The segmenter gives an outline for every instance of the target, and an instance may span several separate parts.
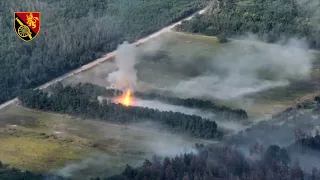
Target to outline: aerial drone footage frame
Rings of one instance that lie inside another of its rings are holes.
[[[3,37],[0,82],[3,90],[0,94],[0,146],[0,179],[37,179],[41,180],[56,179],[182,179],[267,179],[306,179],[315,180],[320,178],[319,139],[319,96],[319,18],[320,3],[315,0],[276,1],[272,0],[258,1],[189,0],[165,1],[156,0],[148,2],[140,0],[124,1],[90,1],[79,3],[72,1],[54,1],[40,0],[32,1],[1,1],[2,7],[9,7],[3,12],[14,14],[8,11],[41,11],[41,32],[31,42],[23,42],[14,33]],[[1,23],[4,34],[13,29],[12,23]],[[82,31],[76,29],[80,24],[87,33],[78,38]],[[3,18],[3,22],[12,22],[10,18]],[[15,52],[9,47],[15,47]]]

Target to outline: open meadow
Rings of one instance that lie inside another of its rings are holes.
[[[147,124],[137,124],[133,126],[118,125],[92,120],[78,118],[57,114],[32,110],[16,105],[11,105],[1,111],[0,122],[0,158],[3,163],[8,164],[12,167],[40,172],[56,172],[62,175],[67,176],[74,174],[73,178],[94,175],[108,176],[122,171],[126,164],[134,165],[139,165],[147,158],[151,158],[153,154],[174,156],[176,154],[182,152],[189,152],[194,144],[202,141],[178,135],[167,134],[158,130],[154,124],[152,128]],[[180,148],[185,146],[185,150]]]
[[[281,52],[292,51],[291,47],[258,43],[254,41],[247,41],[233,40],[227,43],[220,44],[217,38],[199,35],[195,35],[170,32],[139,46],[133,51],[127,52],[126,56],[134,59],[137,78],[136,91],[154,91],[166,92],[173,96],[185,98],[190,97],[209,100],[229,107],[245,109],[253,120],[259,120],[283,110],[301,100],[312,99],[319,90],[319,54],[292,49],[297,57],[303,59],[292,64],[287,69],[284,65],[294,59]],[[11,105],[1,111],[0,122],[0,160],[13,167],[41,172],[51,171],[67,177],[71,176],[75,178],[93,174],[107,176],[121,172],[127,164],[138,166],[147,158],[151,158],[153,154],[172,156],[182,152],[191,151],[194,144],[198,142],[205,143],[213,142],[187,137],[185,135],[165,133],[160,125],[144,123],[128,125],[121,125],[51,113],[32,110],[16,105]],[[73,84],[81,82],[88,82],[109,87],[108,75],[118,69],[114,58],[93,68],[63,80],[62,84]],[[141,105],[160,109],[164,107],[192,115],[192,108],[183,108],[166,104],[157,104],[153,101],[140,101]],[[246,125],[239,123],[217,121],[218,127],[229,128],[237,132],[244,129]],[[296,66],[302,67],[306,66],[306,72],[297,72]],[[197,115],[203,115],[202,111],[195,111]],[[310,74],[311,76],[300,79],[298,78]],[[284,63],[278,60],[284,59]],[[303,64],[307,61],[311,64]]]
[[[192,97],[214,100],[214,102],[232,107],[242,108],[248,111],[249,115],[253,116],[270,115],[281,111],[303,99],[312,98],[319,91],[320,53],[303,51],[296,51],[290,46],[282,46],[262,43],[255,40],[231,40],[230,42],[221,44],[216,37],[193,34],[189,34],[174,32],[169,32],[138,47],[134,55],[136,59],[136,66],[138,81],[137,91],[160,90],[164,90],[173,94],[173,95],[187,98]],[[64,84],[83,82],[89,82],[104,86],[110,85],[107,80],[108,74],[117,69],[114,59],[113,59],[98,66],[64,80]],[[286,51],[292,52],[296,53],[294,58],[301,58],[301,62],[297,61],[288,67],[286,64],[292,57],[288,57]],[[294,74],[297,68],[303,68],[309,65],[310,71]],[[297,65],[304,62],[311,63],[307,65]],[[311,76],[300,79],[299,78],[307,74]],[[273,59],[271,64],[264,63]],[[275,62],[280,60],[285,58],[284,62]],[[281,75],[283,68],[285,72]]]

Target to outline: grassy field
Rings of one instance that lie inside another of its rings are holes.
[[[214,49],[221,46],[214,37],[208,39],[207,37],[199,36],[191,37],[171,32],[165,34],[158,38],[151,40],[145,44],[141,45],[137,50],[137,63],[136,67],[138,71],[138,77],[142,84],[146,83],[150,85],[162,87],[176,83],[176,80],[187,79],[188,77],[187,72],[182,72],[180,67],[168,66],[167,62],[173,59],[190,60],[200,55],[204,57],[210,57]],[[106,78],[110,72],[112,72],[117,69],[112,58],[111,60],[84,72],[71,77],[65,80],[64,83],[90,82],[102,85],[108,85]],[[229,44],[225,45],[229,47]]]
[[[126,164],[136,165],[140,165],[145,158],[149,158],[155,154],[171,156],[184,150],[178,148],[180,147],[190,147],[200,141],[186,137],[159,132],[154,128],[144,128],[145,125],[126,126],[106,123],[99,121],[74,118],[69,116],[31,110],[13,104],[0,112],[0,159],[3,163],[8,164],[13,167],[35,171],[47,171],[58,172],[67,176],[73,173],[78,174],[73,178],[82,177],[83,175],[98,174],[104,176],[111,175],[122,171]]]
[[[74,173],[78,175],[75,179],[81,177],[85,174],[100,174],[104,176],[120,172],[127,163],[131,165],[140,165],[143,160],[155,154],[172,156],[181,151],[182,146],[189,147],[200,141],[180,135],[167,134],[159,131],[159,127],[153,124],[118,125],[99,121],[88,120],[45,112],[40,112],[24,108],[13,104],[0,112],[0,160],[17,168],[39,171],[51,171],[58,172],[64,175],[70,175]],[[215,68],[207,69],[208,65],[221,57],[229,53],[233,48],[249,46],[241,41],[233,41],[223,44],[218,43],[217,38],[199,35],[185,34],[171,32],[140,46],[138,52],[137,74],[139,81],[138,83],[140,90],[153,89],[163,89],[167,90],[183,81],[205,75],[209,72],[224,74],[223,69]],[[239,99],[218,99],[213,96],[206,96],[205,98],[213,99],[218,103],[233,107],[245,108],[251,116],[257,116],[273,114],[282,110],[302,99],[310,98],[319,90],[320,66],[320,55],[317,53],[310,80],[303,82],[293,83],[288,86],[275,88],[248,95]],[[110,72],[116,71],[115,61],[111,60],[93,68],[63,81],[64,84],[87,82],[108,86],[106,78]],[[189,96],[181,93],[174,94],[173,89],[173,94],[179,96]],[[214,94],[216,91],[211,91],[207,94]],[[195,90],[203,88],[195,86]],[[230,58],[230,62],[235,59]]]
[[[139,82],[139,90],[156,89],[169,89],[184,81],[203,75],[209,72],[224,74],[224,69],[215,68],[207,69],[208,64],[214,62],[219,64],[230,63],[235,60],[235,56],[247,56],[246,53],[251,52],[257,47],[258,51],[264,50],[255,43],[248,41],[240,41],[236,40],[228,43],[220,44],[215,37],[191,34],[186,34],[174,32],[170,32],[145,44],[141,45],[138,49],[138,64],[136,65]],[[257,93],[252,93],[238,99],[220,99],[210,95],[215,94],[214,90],[203,95],[206,98],[212,99],[219,103],[234,107],[240,107],[246,109],[250,115],[256,116],[265,115],[269,115],[280,111],[291,105],[305,95],[312,94],[319,90],[320,67],[320,54],[318,53],[313,63],[313,68],[310,80],[306,81],[298,81],[287,86],[263,90]],[[87,82],[91,82],[106,86],[109,85],[106,78],[110,72],[117,70],[113,61],[109,61],[99,66],[65,80],[64,83]],[[177,96],[183,96],[183,93],[176,93]],[[262,44],[267,48],[272,45]],[[248,51],[243,53],[240,52],[244,49]],[[224,58],[228,60],[221,61]],[[200,89],[202,87],[194,87]],[[189,98],[189,95],[184,96]],[[250,62],[246,65],[249,66]]]

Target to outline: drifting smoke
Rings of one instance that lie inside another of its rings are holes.
[[[69,163],[64,167],[56,171],[55,174],[64,177],[75,179],[90,179],[90,175],[105,177],[116,174],[116,173],[120,173],[125,169],[124,165],[127,164],[134,167],[139,167],[143,163],[144,159],[136,158],[129,153],[137,151],[145,153],[145,154],[139,156],[147,159],[151,159],[153,155],[164,157],[166,156],[170,157],[174,157],[178,154],[191,153],[197,153],[197,151],[194,147],[195,141],[188,138],[183,138],[176,135],[169,134],[163,133],[149,136],[147,135],[135,134],[135,131],[129,131],[123,130],[127,133],[116,132],[114,133],[119,133],[119,136],[125,136],[129,134],[138,137],[143,138],[143,140],[139,140],[128,142],[129,141],[122,142],[126,144],[120,143],[122,148],[119,152],[111,155],[106,154],[102,154],[92,157],[86,159],[80,162],[76,163]],[[147,122],[142,123],[134,123],[135,128],[143,128],[146,126],[155,130],[160,127],[154,123],[147,124]],[[104,126],[98,126],[107,133],[105,134],[106,138],[110,138],[110,132],[107,132],[109,129],[104,129]],[[152,130],[147,132],[154,132]],[[135,146],[139,147],[137,150]]]
[[[310,13],[312,18],[310,19],[309,20],[309,21],[315,30],[319,31],[320,29],[320,1],[318,0],[297,0],[297,2],[300,6],[305,8]]]
[[[120,169],[118,165],[110,163],[111,162],[119,162],[124,161],[120,158],[122,157],[103,155],[99,155],[101,156],[92,157],[82,161],[78,163],[71,163],[60,169],[56,171],[56,174],[63,177],[75,179],[90,179],[89,175],[93,175],[95,176],[99,175],[104,177],[105,176],[111,175],[115,173],[120,173],[122,169]],[[134,163],[138,164],[138,162],[130,161],[127,162],[134,165]],[[110,172],[110,169],[117,170],[117,172]],[[139,163],[141,163],[140,160]]]
[[[201,111],[196,109],[188,108],[181,106],[173,105],[164,103],[159,101],[153,100],[147,100],[135,99],[135,106],[146,107],[160,110],[161,111],[167,111],[180,112],[186,114],[193,115],[197,115],[201,114]]]
[[[250,37],[240,41],[234,41],[235,46],[227,49],[228,50],[221,49],[215,56],[210,66],[210,70],[205,71],[197,76],[181,82],[177,84],[179,85],[168,88],[178,94],[184,93],[188,96],[199,97],[213,97],[219,99],[225,99],[240,98],[245,95],[258,92],[272,88],[289,85],[291,81],[302,80],[308,79],[311,71],[312,65],[313,55],[308,52],[306,44],[302,41],[296,40],[291,40],[285,45],[275,44],[277,45],[261,43],[251,36]]]
[[[160,110],[161,111],[169,111],[178,112],[190,115],[195,115],[199,116],[203,118],[212,119],[217,123],[219,127],[223,129],[234,133],[242,130],[246,127],[239,122],[232,121],[232,122],[224,120],[220,120],[214,117],[216,115],[211,112],[206,112],[199,109],[189,108],[181,106],[173,105],[154,100],[147,100],[135,99],[135,103],[134,104],[135,106],[146,107]]]
[[[137,72],[135,68],[135,66],[137,62],[137,54],[135,45],[124,42],[124,43],[118,46],[117,53],[115,58],[116,66],[118,69],[117,71],[113,72],[108,75],[107,80],[111,85],[118,89],[132,89],[136,86],[137,78]]]
[[[192,153],[196,154],[197,152],[197,150],[196,149],[192,147],[191,143],[187,144],[186,145],[185,141],[179,138],[173,139],[169,137],[164,136],[156,140],[148,142],[145,145],[147,149],[148,147],[152,151],[156,152],[157,155],[164,157],[174,157],[177,155],[187,153]]]

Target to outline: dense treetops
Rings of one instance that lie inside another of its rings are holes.
[[[149,93],[135,92],[135,96],[136,96],[143,99],[155,99],[172,104],[177,105],[193,108],[198,108],[203,110],[207,110],[211,111],[217,115],[218,115],[218,118],[227,119],[234,119],[239,120],[247,119],[248,117],[247,112],[241,109],[232,109],[228,107],[224,106],[219,106],[208,100],[204,100],[192,98],[183,99],[178,97],[172,97],[164,95],[157,93]]]
[[[45,174],[35,173],[28,171],[22,171],[18,169],[14,168],[9,168],[8,165],[4,165],[0,160],[0,179],[3,180],[67,180],[67,179],[53,175]]]
[[[290,180],[316,180],[320,178],[319,170],[314,169],[311,174],[304,172],[298,163],[290,161],[296,157],[290,157],[286,149],[282,148],[277,145],[271,145],[266,150],[257,156],[257,158],[246,158],[242,153],[235,149],[230,147],[212,147],[198,146],[198,154],[186,154],[178,155],[173,158],[165,158],[160,160],[157,156],[153,157],[152,160],[146,160],[141,167],[135,168],[127,166],[123,173],[106,179],[111,180],[125,180],[146,179],[193,180],[208,180],[217,179],[240,180]]]
[[[174,105],[183,106],[191,108],[196,108],[207,111],[211,111],[215,114],[217,118],[225,120],[229,119],[240,120],[245,120],[249,118],[245,110],[241,109],[232,109],[228,107],[221,105],[217,105],[211,101],[192,98],[187,98],[185,99],[177,97],[169,96],[165,94],[167,92],[134,92],[134,97],[141,98],[139,99],[157,100]],[[89,83],[82,83],[75,86],[81,86],[78,93],[86,94],[92,98],[93,97],[101,96],[108,97],[113,97],[121,95],[123,93],[121,90],[113,89],[107,89],[98,85],[93,84]],[[59,83],[54,86],[54,89],[63,89],[63,84]]]
[[[28,1],[19,0],[15,1],[1,1],[0,5],[3,9],[0,13],[1,18],[0,23],[0,44],[0,103],[13,98],[18,95],[20,90],[33,88],[65,73],[89,62],[106,53],[116,49],[119,44],[126,40],[130,42],[147,35],[167,25],[191,14],[197,10],[203,7],[205,0],[155,0],[151,1],[139,0],[95,0],[81,1],[49,0],[42,0]],[[33,41],[26,43],[20,40],[13,31],[13,11],[41,11],[41,29],[39,34]]]
[[[195,33],[203,33],[209,35],[217,35],[222,37],[226,36],[230,37],[235,36],[242,35],[246,33],[253,33],[258,35],[262,39],[269,42],[273,42],[292,37],[305,38],[311,47],[319,49],[320,47],[320,12],[319,14],[320,4],[318,0],[303,1],[299,0],[217,0],[212,3],[213,6],[204,14],[198,16],[192,20],[184,22],[178,29]]]
[[[316,180],[320,178],[320,172],[316,169],[313,170],[312,174],[305,173],[301,168],[298,163],[292,163],[291,159],[295,157],[290,157],[286,150],[276,145],[271,145],[263,152],[257,155],[259,158],[247,158],[238,150],[228,146],[217,147],[211,146],[204,146],[200,144],[196,145],[197,153],[181,154],[173,158],[154,156],[149,160],[145,160],[141,166],[136,168],[128,165],[121,174],[106,178],[93,178],[96,180],[138,180],[142,179],[149,180],[206,180],[218,179],[239,180],[292,180]],[[15,177],[13,173],[11,175]]]
[[[73,86],[64,86],[60,83],[51,88],[50,93],[37,90],[26,90],[18,97],[22,104],[28,107],[43,110],[69,114],[86,118],[101,119],[111,121],[117,123],[128,123],[148,120],[155,121],[167,126],[171,130],[176,132],[187,133],[195,137],[210,139],[215,138],[222,138],[222,132],[218,131],[216,122],[194,115],[189,115],[178,112],[166,111],[161,111],[149,108],[131,106],[127,107],[107,100],[100,102],[97,97],[102,93],[112,95],[118,91],[99,88],[94,88],[94,85],[86,84],[80,84]]]
[[[307,136],[303,138],[299,139],[296,141],[296,145],[300,145],[300,146],[309,148],[315,150],[320,151],[320,136],[318,133],[317,135],[313,137],[314,136]]]
[[[247,112],[242,109],[232,109],[228,107],[221,105],[217,105],[211,101],[192,98],[187,98],[185,99],[166,95],[165,90],[164,92],[160,91],[161,92],[134,92],[134,97],[141,98],[139,99],[158,100],[167,103],[175,105],[187,107],[192,108],[197,108],[206,111],[211,111],[216,115],[215,118],[226,120],[230,119],[235,120],[244,120],[248,119]],[[76,84],[76,86],[80,86],[78,93],[85,94],[89,97],[94,98],[98,96],[111,97],[115,97],[120,95],[123,93],[121,90],[113,89],[107,89],[101,86],[89,83]],[[53,91],[58,90],[62,90],[64,86],[60,83],[57,83],[52,90]]]

